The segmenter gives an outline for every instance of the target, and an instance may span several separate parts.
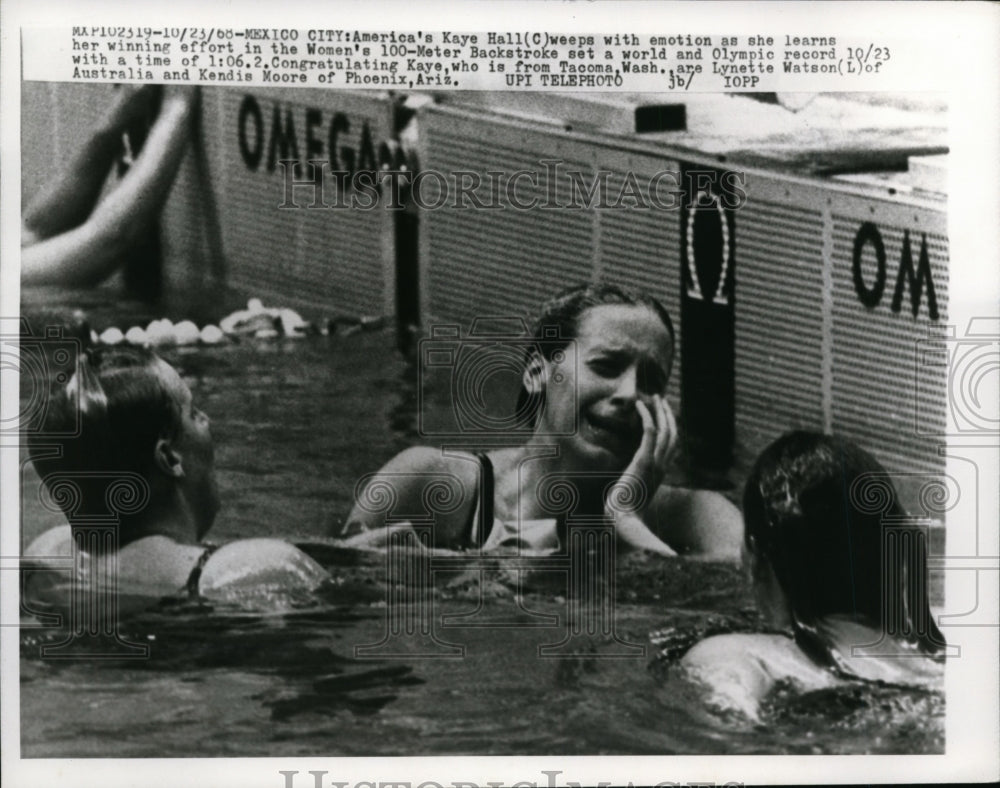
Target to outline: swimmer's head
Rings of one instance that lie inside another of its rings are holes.
[[[550,362],[574,340],[578,338],[586,315],[590,310],[600,307],[636,307],[651,314],[664,337],[663,346],[657,365],[662,380],[657,380],[656,386],[665,390],[673,363],[675,336],[672,321],[666,309],[654,297],[635,294],[617,286],[608,284],[573,286],[544,303],[532,326],[531,338],[538,344],[528,344],[525,355],[525,370],[516,410],[517,414],[529,414],[536,426],[546,400],[545,383],[532,373],[538,368],[538,360]]]
[[[927,613],[926,564],[922,554],[900,556],[893,566],[883,567],[883,522],[905,514],[892,483],[887,483],[887,507],[873,512],[851,492],[856,479],[866,474],[877,474],[884,480],[886,471],[874,457],[850,441],[818,433],[799,431],[783,435],[760,454],[747,480],[744,494],[745,548],[759,600],[769,594],[768,583],[776,580],[796,628],[830,615],[842,614],[862,617],[878,627],[891,616],[910,631],[916,617]],[[932,630],[920,644],[932,652],[943,641],[931,621]],[[895,588],[886,588],[888,582],[900,584]]]
[[[173,368],[149,350],[130,347],[112,347],[95,349],[81,356],[78,370],[66,385],[54,391],[47,406],[45,427],[30,443],[32,459],[44,482],[53,474],[72,479],[79,488],[79,498],[60,496],[56,498],[72,522],[75,516],[105,514],[108,480],[116,473],[139,474],[150,487],[149,505],[131,517],[123,517],[119,541],[122,545],[141,535],[150,518],[171,514],[170,507],[179,506],[199,539],[208,530],[219,508],[214,469],[214,452],[207,418],[192,405],[190,390]],[[72,437],[55,439],[45,436],[72,434],[79,418],[79,428]]]

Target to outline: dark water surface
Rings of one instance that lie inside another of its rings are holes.
[[[849,687],[834,693],[776,698],[761,724],[717,717],[705,710],[694,689],[674,676],[664,656],[671,633],[743,626],[754,619],[741,573],[735,566],[632,556],[619,561],[613,611],[616,640],[594,636],[576,656],[539,656],[540,647],[557,645],[567,634],[566,577],[555,571],[521,575],[505,569],[437,572],[433,581],[434,616],[451,616],[449,628],[435,627],[439,642],[464,656],[437,658],[422,655],[411,637],[391,656],[357,658],[355,648],[381,642],[387,630],[387,571],[382,556],[337,550],[326,537],[348,512],[357,480],[406,446],[416,443],[414,374],[398,354],[390,331],[263,342],[162,351],[190,384],[197,404],[211,416],[223,508],[209,537],[216,542],[251,536],[281,536],[302,544],[330,569],[333,581],[316,600],[291,611],[256,614],[237,609],[166,607],[125,624],[123,635],[151,647],[150,659],[63,661],[40,659],[39,646],[64,637],[54,629],[23,629],[21,669],[22,752],[25,757],[74,757],[494,754],[915,753],[943,751],[943,699],[938,695]],[[26,293],[24,310],[38,325],[82,302],[94,327],[143,325],[163,313],[110,300],[107,294]],[[23,531],[26,542],[61,520],[37,505],[37,479],[28,465],[23,482]],[[170,318],[195,317],[200,325],[242,304],[234,299],[193,315],[174,308]],[[732,496],[746,472],[734,470]]]

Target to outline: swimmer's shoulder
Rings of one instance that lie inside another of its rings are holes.
[[[681,555],[724,561],[737,561],[740,557],[743,528],[743,520],[739,509],[723,495],[715,491],[662,486],[656,492],[646,517],[647,525],[662,539]]]
[[[793,638],[782,634],[771,633],[737,632],[712,636],[704,639],[692,646],[684,656],[682,662],[689,664],[699,663],[707,666],[719,664],[735,664],[737,656],[748,662],[766,661],[780,655],[797,654],[799,650]]]
[[[116,570],[119,587],[155,592],[172,593],[199,559],[203,548],[180,544],[166,536],[154,535],[141,538],[123,546],[117,552]],[[65,569],[65,558],[73,556],[73,543],[72,528],[68,525],[50,529],[33,541],[24,551],[27,567],[32,568],[47,568],[47,564],[53,563]]]
[[[700,641],[690,648],[680,661],[683,667],[704,680],[725,677],[729,680],[738,681],[749,688],[770,683],[770,672],[767,665],[768,657],[781,652],[790,644],[795,645],[791,639],[778,635],[751,633],[731,633],[709,637]]]
[[[214,549],[205,561],[198,579],[198,593],[208,598],[225,597],[235,594],[245,594],[249,591],[262,592],[275,589],[288,592],[313,590],[329,577],[325,569],[314,560],[292,544],[276,538],[252,538],[234,541]]]
[[[475,454],[463,451],[421,446],[406,449],[398,454],[380,470],[378,474],[395,472],[402,473],[438,473],[456,476],[460,480],[476,479],[478,475],[478,460]]]
[[[751,719],[756,718],[760,702],[778,681],[790,681],[803,690],[819,689],[837,683],[832,674],[813,663],[798,647],[792,638],[783,635],[760,633],[734,633],[710,637],[694,645],[682,658],[681,665],[687,676],[695,680],[707,690],[712,704],[721,708],[739,711]]]
[[[449,546],[459,540],[478,499],[481,466],[477,456],[467,452],[420,446],[409,448],[399,453],[377,472],[371,475],[358,497],[343,536],[349,536],[359,531],[384,526],[387,505],[391,507],[391,515],[394,519],[425,518],[428,514],[428,505],[441,507],[435,518],[435,546]]]
[[[72,547],[73,541],[71,525],[66,524],[48,529],[36,538],[25,548],[23,553],[24,557],[36,562],[49,558],[62,558],[72,555]]]
[[[147,607],[164,597],[173,596],[184,589],[187,578],[204,551],[204,547],[180,544],[166,536],[154,535],[141,538],[127,544],[117,551],[115,585],[117,592],[117,609],[120,614],[127,614]],[[72,529],[68,525],[52,529],[34,541],[25,551],[26,562],[25,599],[30,605],[36,604],[47,608],[67,609],[72,601],[75,573],[81,573],[85,577],[95,571],[102,571],[100,557],[96,569],[85,552],[81,561],[74,565],[67,565],[66,559],[73,555]]]

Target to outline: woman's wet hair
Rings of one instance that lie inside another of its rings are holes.
[[[668,364],[672,365],[674,355],[675,335],[673,324],[668,312],[658,300],[650,296],[636,294],[615,285],[599,283],[573,286],[561,292],[544,303],[531,328],[532,343],[526,347],[525,360],[526,366],[536,354],[551,362],[556,352],[564,349],[578,334],[580,320],[586,311],[594,307],[609,305],[637,306],[647,308],[659,318],[667,330],[670,338],[670,358]],[[526,416],[531,426],[536,422],[544,402],[544,391],[530,392],[522,385],[518,397],[516,411],[519,417]],[[671,370],[669,365],[666,371],[668,380]]]
[[[133,473],[148,478],[153,466],[158,439],[175,437],[182,423],[181,405],[163,374],[165,363],[150,350],[134,347],[109,347],[89,350],[81,354],[76,372],[65,385],[54,388],[47,401],[43,427],[29,440],[29,450],[36,469],[45,484],[55,474],[76,484],[80,492],[79,500],[62,496],[56,498],[68,515],[102,514],[107,477],[116,473]],[[100,478],[87,475],[96,473],[105,474]]]
[[[747,480],[743,499],[746,549],[768,562],[790,603],[796,639],[813,658],[832,667],[845,667],[817,625],[826,617],[839,614],[856,616],[885,632],[893,632],[924,653],[936,654],[946,645],[930,614],[927,591],[926,554],[923,550],[895,554],[884,546],[884,522],[906,516],[885,469],[874,457],[850,441],[813,432],[797,431],[782,436],[760,454]],[[885,506],[867,506],[859,492],[866,475],[878,484]]]

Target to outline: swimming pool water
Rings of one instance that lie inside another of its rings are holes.
[[[628,649],[601,641],[573,657],[539,657],[539,647],[559,642],[566,635],[566,580],[556,571],[521,576],[502,568],[437,573],[433,589],[434,617],[464,615],[493,626],[436,628],[439,639],[464,651],[462,658],[429,658],[405,650],[391,657],[358,658],[355,647],[380,642],[386,633],[387,590],[398,586],[381,555],[338,550],[327,537],[349,510],[356,480],[416,441],[414,371],[397,353],[391,332],[373,332],[344,337],[318,337],[163,351],[191,385],[196,402],[211,416],[223,508],[209,538],[216,543],[248,536],[282,536],[301,544],[329,568],[334,581],[310,605],[281,613],[169,605],[124,624],[123,635],[152,649],[147,660],[57,661],[39,658],[39,646],[63,637],[51,628],[22,630],[21,688],[22,754],[27,757],[72,757],[505,754],[887,753],[943,751],[943,697],[934,693],[886,691],[868,687],[775,698],[761,723],[719,718],[704,708],[694,689],[676,677],[661,652],[671,633],[706,626],[745,626],[754,620],[742,574],[736,566],[633,556],[620,557],[614,594],[615,633],[620,640],[639,647],[626,656],[608,656]],[[25,314],[57,312],[84,300],[93,326],[144,324],[163,313],[94,295],[47,293],[25,303]],[[23,527],[25,542],[60,521],[31,500],[38,481],[28,466],[24,480]],[[732,473],[734,493],[746,469]]]

